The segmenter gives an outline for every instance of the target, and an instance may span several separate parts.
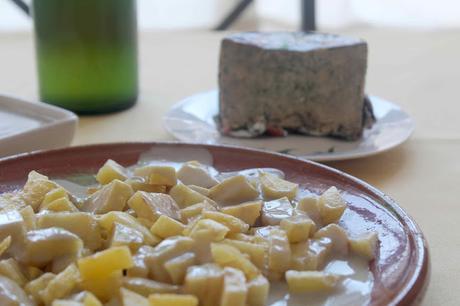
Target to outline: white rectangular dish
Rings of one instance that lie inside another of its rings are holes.
[[[78,117],[73,113],[55,106],[43,103],[36,103],[12,96],[0,94],[0,157],[31,151],[64,147],[70,144],[74,136],[78,121]]]

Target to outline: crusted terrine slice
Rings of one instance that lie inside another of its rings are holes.
[[[222,41],[219,68],[219,114],[217,119],[221,132],[228,135],[244,137],[253,137],[265,134],[283,135],[286,131],[311,135],[340,137],[349,140],[354,140],[362,136],[363,128],[373,123],[372,109],[364,94],[365,77],[367,65],[367,44],[364,40],[336,35],[310,32],[278,32],[274,33],[250,32],[230,35]]]

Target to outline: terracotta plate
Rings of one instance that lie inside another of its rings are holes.
[[[339,171],[319,164],[282,155],[232,147],[176,143],[124,143],[122,144],[103,144],[24,154],[0,160],[0,193],[21,187],[29,170],[36,170],[53,178],[84,173],[94,173],[109,157],[125,165],[135,164],[141,154],[150,150],[158,150],[176,152],[184,152],[191,148],[207,150],[212,157],[214,166],[219,170],[228,171],[258,167],[273,167],[284,171],[288,179],[296,182],[316,193],[322,192],[329,186],[334,185],[344,191],[344,197],[350,205],[340,223],[351,232],[378,231],[380,245],[377,259],[370,264],[375,280],[372,296],[371,305],[408,305],[420,301],[428,282],[429,264],[427,245],[422,233],[414,221],[390,198],[366,183]]]

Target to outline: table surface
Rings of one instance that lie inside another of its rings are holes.
[[[456,195],[460,174],[460,163],[458,159],[460,151],[460,107],[456,100],[460,80],[459,69],[460,40],[458,31],[422,32],[388,29],[357,28],[341,32],[368,40],[370,50],[367,83],[368,92],[397,102],[415,118],[416,131],[408,142],[396,149],[376,156],[356,160],[327,163],[328,165],[345,171],[374,185],[394,198],[418,223],[424,232],[429,243],[431,259],[431,279],[423,305],[457,305],[460,300],[460,291],[457,287],[460,282],[460,234],[455,229],[459,224],[460,202]],[[194,93],[215,88],[217,83],[217,63],[220,40],[224,34],[211,32],[184,31],[180,32],[152,32],[140,34],[140,97],[136,106],[124,112],[109,115],[81,118],[73,145],[103,142],[172,140],[161,125],[161,116],[176,101]],[[37,87],[32,36],[28,33],[2,33],[0,37],[0,92],[37,99]]]

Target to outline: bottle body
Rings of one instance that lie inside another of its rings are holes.
[[[40,95],[42,101],[60,106],[80,114],[92,114],[112,112],[128,108],[136,102],[138,93],[136,0],[34,0],[33,5],[33,12],[35,28],[37,61]]]

